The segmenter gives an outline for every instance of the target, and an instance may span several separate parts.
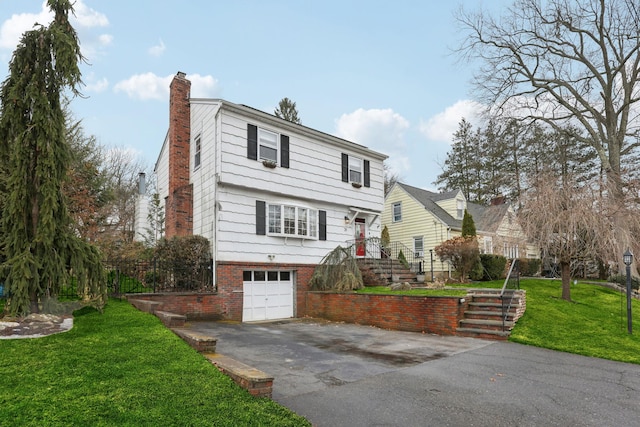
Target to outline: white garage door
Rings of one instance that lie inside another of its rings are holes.
[[[243,321],[254,321],[280,319],[293,317],[293,286],[292,273],[288,271],[244,271],[243,278]]]

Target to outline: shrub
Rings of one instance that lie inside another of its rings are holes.
[[[400,262],[405,268],[409,268],[409,264],[402,250],[400,250],[398,255],[398,259]]]
[[[166,275],[159,273],[155,279],[166,282],[162,285],[168,287],[189,290],[204,290],[212,285],[211,281],[212,277],[212,264],[209,240],[202,236],[193,235],[191,236],[177,236],[170,239],[161,239],[156,248],[156,255],[159,265],[170,270],[171,274]]]
[[[520,274],[523,276],[532,277],[540,275],[540,270],[542,261],[539,259],[535,259],[521,258],[517,261],[519,261]]]
[[[498,255],[486,254],[481,254],[480,258],[483,270],[482,280],[489,280],[504,279],[506,276],[506,267],[507,261],[506,257]]]
[[[622,274],[618,274],[610,277],[608,282],[616,283],[626,288],[626,275]],[[640,279],[637,278],[632,276],[631,279],[631,287],[636,290],[640,289]]]

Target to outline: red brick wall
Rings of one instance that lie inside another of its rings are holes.
[[[128,299],[146,300],[159,302],[163,305],[155,308],[158,310],[178,314],[186,315],[188,320],[221,320],[226,318],[223,315],[223,299],[217,294],[172,293],[171,293],[159,293],[155,294],[130,294]]]
[[[165,234],[167,238],[192,234],[193,226],[193,201],[192,188],[190,181],[190,90],[191,82],[185,78],[184,73],[178,73],[174,78],[170,87],[170,103],[168,140],[169,144],[168,196],[166,201],[165,228]]]
[[[388,329],[439,334],[440,335],[455,335],[459,322],[462,319],[467,303],[460,303],[461,297],[430,297],[390,295],[355,294],[308,292],[306,304],[306,316],[323,318],[328,320],[370,325]]]

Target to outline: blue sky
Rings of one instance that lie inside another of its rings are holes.
[[[75,98],[72,105],[76,118],[82,120],[86,133],[94,135],[106,147],[131,148],[152,170],[168,127],[168,84],[177,71],[185,72],[192,83],[192,97],[220,98],[271,113],[284,96],[296,102],[302,124],[358,143],[389,155],[388,164],[407,184],[431,190],[450,147],[451,136],[462,116],[473,122],[478,106],[469,98],[473,64],[460,63],[451,51],[459,44],[460,34],[452,15],[460,5],[470,10],[489,6],[494,12],[507,5],[508,0],[417,0],[413,1],[343,0],[236,0],[232,1],[200,0],[175,1],[157,0],[76,0],[74,24],[88,63],[82,66],[85,98]],[[8,63],[22,33],[38,23],[51,22],[45,0],[0,0],[0,79],[6,79]]]

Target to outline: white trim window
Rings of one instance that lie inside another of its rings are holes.
[[[318,211],[306,207],[290,205],[268,204],[268,235],[278,235],[288,237],[296,237],[308,239],[318,239]]]
[[[352,183],[362,184],[362,172],[363,168],[362,166],[363,160],[357,157],[349,156],[348,165],[349,163],[349,181]]]
[[[398,202],[393,204],[392,208],[393,210],[392,214],[393,220],[393,222],[400,222],[402,219],[402,207],[401,202]]]
[[[424,237],[420,236],[419,237],[415,237],[413,238],[414,244],[414,249],[415,257],[421,258],[424,257],[424,245],[423,238]]]
[[[486,235],[483,239],[483,249],[482,253],[485,254],[493,254],[493,250],[492,237]]]
[[[259,160],[265,160],[270,161],[276,163],[278,162],[278,134],[273,132],[258,128],[258,144]]]
[[[194,153],[195,151],[194,160],[194,169],[196,169],[200,167],[201,161],[201,135],[197,135],[199,136],[196,136],[194,144],[195,146]]]

